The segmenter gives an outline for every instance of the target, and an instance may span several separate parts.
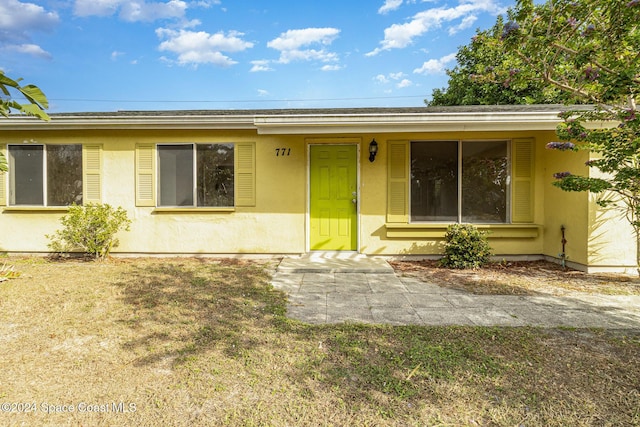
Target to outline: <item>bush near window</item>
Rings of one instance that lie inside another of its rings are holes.
[[[490,261],[491,249],[487,237],[487,232],[480,231],[474,226],[470,224],[452,224],[447,229],[445,236],[445,245],[444,256],[440,262],[442,266],[460,269],[473,268],[473,269],[481,267],[485,265]]]
[[[101,260],[105,259],[110,253],[111,249],[118,246],[119,242],[115,235],[121,230],[129,231],[131,222],[127,215],[126,210],[121,207],[114,208],[108,204],[92,204],[80,205],[72,204],[67,214],[60,219],[64,229],[59,230],[53,235],[45,235],[51,242],[48,246],[54,252],[58,253],[81,252]]]

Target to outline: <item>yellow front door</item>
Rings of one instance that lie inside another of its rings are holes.
[[[310,250],[338,250],[353,251],[357,249],[357,145],[311,145],[310,150]]]

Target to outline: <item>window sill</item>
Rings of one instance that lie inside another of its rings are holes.
[[[445,235],[449,223],[434,223],[430,224],[423,223],[419,224],[385,224],[387,238],[420,238],[443,239]],[[473,224],[480,230],[489,232],[488,239],[505,238],[538,238],[541,225],[533,224]]]
[[[32,212],[36,213],[41,212],[68,212],[69,208],[68,206],[51,207],[37,206],[7,206],[2,208],[2,212],[23,212],[27,213]]]
[[[185,207],[187,208],[179,207],[157,207],[153,209],[153,213],[163,214],[164,213],[226,213],[235,212],[236,209],[233,207],[217,208],[204,208],[206,207],[199,208]]]

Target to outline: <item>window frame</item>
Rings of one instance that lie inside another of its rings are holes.
[[[49,204],[48,162],[48,146],[73,146],[80,147],[80,175],[82,182],[82,204],[86,203],[86,198],[85,189],[86,185],[85,168],[85,146],[81,143],[66,143],[52,144],[31,142],[27,144],[9,143],[5,144],[7,161],[9,167],[8,178],[5,185],[7,186],[6,201],[7,208],[51,208],[55,209],[66,208],[72,204],[66,205]],[[42,204],[17,204],[11,200],[15,200],[15,190],[13,186],[15,183],[15,168],[11,166],[12,160],[11,151],[11,147],[42,147]]]
[[[166,210],[172,211],[175,210],[212,210],[219,211],[234,210],[237,205],[237,197],[235,189],[237,174],[237,148],[238,144],[234,142],[163,142],[154,144],[155,152],[155,207],[157,211]],[[197,155],[199,145],[229,145],[233,147],[233,173],[234,185],[233,204],[228,206],[198,206],[198,159]],[[161,199],[161,172],[160,151],[162,146],[191,146],[192,150],[192,185],[191,194],[193,202],[191,205],[163,205],[160,203]]]
[[[506,196],[505,213],[505,222],[472,222],[472,224],[480,224],[503,225],[513,224],[512,206],[513,176],[513,156],[512,151],[513,139],[506,139],[496,138],[494,139],[441,139],[427,140],[423,139],[415,140],[408,140],[408,146],[409,150],[408,157],[408,189],[407,193],[408,205],[408,224],[422,225],[437,224],[446,224],[463,223],[463,166],[464,155],[463,148],[465,143],[484,143],[489,142],[504,143],[506,146],[506,156],[507,162],[506,167],[508,172],[505,192]],[[457,210],[456,221],[436,220],[413,220],[412,205],[413,207],[413,190],[412,192],[413,180],[411,166],[413,155],[413,143],[430,143],[432,142],[456,143],[457,157],[456,165],[457,169],[456,173],[457,185],[457,198],[456,202]]]

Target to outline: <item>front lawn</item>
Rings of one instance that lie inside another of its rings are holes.
[[[328,425],[454,425],[543,426],[640,425],[640,332],[568,329],[343,325],[310,326],[285,318],[286,297],[269,286],[269,264],[244,261],[196,259],[116,259],[104,263],[56,262],[40,259],[5,259],[23,273],[20,278],[0,283],[0,425],[129,425],[150,426],[235,425],[239,426]]]

